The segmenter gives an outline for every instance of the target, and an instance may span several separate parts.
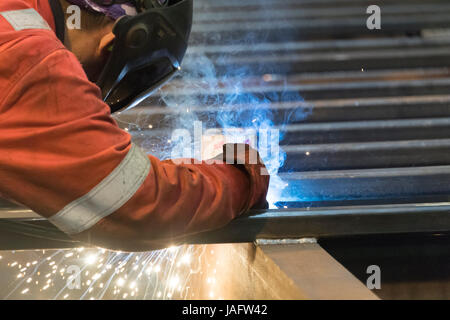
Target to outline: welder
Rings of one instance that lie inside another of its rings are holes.
[[[235,164],[221,163],[226,155],[220,155],[214,162],[162,161],[146,153],[133,143],[129,134],[119,128],[110,113],[136,105],[173,76],[179,68],[186,49],[192,21],[192,0],[0,0],[0,196],[29,207],[74,239],[107,248],[134,251],[159,248],[178,241],[187,235],[221,227],[249,209],[265,207],[269,178],[259,157],[257,163],[249,163],[249,147],[244,154],[236,152],[232,155]],[[76,13],[73,6],[80,8],[80,28],[69,28]],[[223,150],[233,150],[234,146],[226,145]]]

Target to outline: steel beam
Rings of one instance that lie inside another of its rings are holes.
[[[443,118],[450,117],[450,95],[430,95],[428,96],[406,96],[375,98],[363,98],[324,100],[280,102],[275,102],[268,104],[261,103],[260,105],[250,104],[237,104],[226,110],[232,114],[238,112],[243,119],[250,119],[256,110],[263,110],[270,107],[271,120],[275,123],[282,123],[288,119],[290,124],[297,123],[306,123],[350,121],[373,120],[392,119]],[[156,105],[145,104],[114,116],[123,127],[133,124],[144,129],[150,125],[155,129],[173,125],[173,121],[187,112],[183,110]],[[215,116],[222,111],[219,106],[190,105],[189,110],[197,119],[214,127],[220,127]],[[140,132],[131,128],[130,133],[135,133],[137,140]]]
[[[235,56],[229,54],[216,57],[208,55],[215,64],[215,70],[218,75],[238,76],[244,73],[244,69],[246,75],[261,75],[270,73],[285,74],[292,74],[308,72],[319,72],[322,70],[332,71],[353,70],[361,70],[362,67],[368,70],[376,70],[394,68],[443,67],[450,65],[447,53],[450,47],[440,45],[443,47],[436,47],[428,45],[421,48],[408,48],[406,50],[400,46],[390,49],[381,49],[369,48],[366,50],[360,50],[348,51],[343,50],[333,51],[318,50],[317,52],[262,52],[240,53]],[[198,55],[188,55],[185,62],[189,63],[198,59]],[[425,56],[430,59],[424,59]]]
[[[382,5],[383,11],[383,28],[379,30],[369,30],[366,26],[366,8],[372,3],[365,1],[335,2],[291,2],[285,3],[264,1],[257,3],[244,1],[238,7],[234,5],[221,3],[217,5],[201,2],[196,4],[196,17],[198,22],[193,26],[192,43],[221,43],[225,42],[234,43],[244,40],[246,35],[251,32],[254,37],[280,41],[337,36],[373,34],[401,34],[407,32],[417,32],[426,28],[442,28],[449,27],[447,16],[448,4],[439,1],[427,2],[390,2]],[[250,17],[246,16],[243,21],[238,12],[250,12]],[[272,19],[278,15],[283,16],[283,19]],[[252,19],[252,12],[256,15]],[[217,37],[219,31],[221,36]],[[235,15],[229,12],[238,13]]]
[[[430,166],[443,166],[450,163],[450,139],[432,139],[428,140],[412,140],[396,141],[356,142],[302,145],[284,146],[283,150],[287,153],[287,157],[286,161],[280,171],[303,171],[326,170],[340,170],[382,168],[387,168],[392,167],[394,171],[399,167]]]
[[[275,239],[313,237],[318,238],[356,235],[410,233],[435,233],[450,232],[450,203],[421,203],[415,204],[380,205],[340,207],[271,210],[259,212],[254,212],[249,216],[243,216],[233,221],[225,227],[218,230],[205,232],[168,242],[167,245],[187,243],[192,244],[251,242],[257,239]],[[35,216],[26,218],[0,218],[0,249],[7,250],[41,249],[48,248],[68,248],[84,245],[70,239],[44,219]]]
[[[289,184],[281,193],[279,201],[289,201],[296,198],[306,201],[361,199],[392,199],[398,197],[443,196],[450,196],[450,166],[432,166],[428,167],[419,167],[401,168],[337,170],[331,170],[304,172],[281,173],[280,177]],[[360,159],[361,162],[367,159]]]
[[[353,275],[347,270],[317,243],[301,243],[297,244],[279,244],[261,245],[259,246],[266,256],[274,262],[278,268],[289,278],[289,282],[293,282],[305,298],[316,300],[325,300],[335,299],[344,300],[348,299],[355,300],[375,300],[379,298]]]
[[[165,97],[169,100],[176,101],[179,103],[188,103],[194,101],[207,105],[224,105],[229,106],[236,102],[249,102],[260,103],[273,101],[275,102],[296,101],[304,99],[310,100],[327,99],[344,99],[351,98],[386,97],[420,95],[446,95],[450,90],[450,78],[443,78],[439,79],[367,81],[363,82],[359,81],[340,83],[310,84],[264,84],[242,86],[239,92],[236,92],[236,87],[231,84],[225,87],[217,88],[213,91],[209,88],[189,87],[189,85],[181,89],[168,86],[164,93]],[[164,104],[159,93],[145,102]]]
[[[275,126],[274,128],[279,130],[283,137],[282,144],[291,145],[338,143],[353,142],[358,144],[362,142],[384,141],[407,140],[442,139],[450,138],[450,118],[437,118],[433,119],[418,119],[355,121],[351,121],[311,124],[296,124],[281,126]]]
[[[349,272],[316,243],[307,243],[267,245],[255,245],[251,243],[242,243],[238,244],[213,244],[204,246],[204,252],[201,258],[202,262],[200,267],[202,279],[191,284],[193,288],[193,298],[202,299],[209,299],[213,296],[223,299],[316,299],[379,299],[367,287]]]
[[[191,56],[204,54],[211,58],[226,57],[237,57],[247,55],[254,55],[268,53],[289,53],[293,54],[316,53],[323,53],[327,52],[332,53],[374,51],[382,51],[386,49],[397,49],[401,48],[408,49],[415,49],[438,48],[447,47],[450,43],[450,39],[446,37],[426,37],[410,36],[408,37],[380,37],[368,39],[333,39],[308,41],[274,42],[249,43],[208,45],[204,44],[191,45],[187,50],[186,60]]]

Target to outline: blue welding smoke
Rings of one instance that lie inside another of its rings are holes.
[[[285,74],[277,74],[277,69],[273,68],[272,73],[267,73],[271,66],[265,65],[234,65],[230,63],[225,69],[223,61],[231,56],[239,55],[242,50],[251,50],[252,46],[246,37],[239,39],[235,39],[232,44],[236,51],[229,51],[230,45],[226,53],[220,53],[220,46],[216,46],[218,51],[208,54],[198,47],[193,46],[189,49],[184,62],[180,76],[170,84],[170,89],[161,91],[162,100],[170,108],[184,110],[187,112],[179,112],[173,121],[176,128],[182,128],[192,131],[194,122],[201,121],[204,128],[220,128],[225,131],[227,136],[235,134],[238,138],[242,137],[242,129],[246,132],[256,132],[258,143],[257,147],[271,176],[271,181],[268,198],[271,207],[280,200],[282,193],[285,200],[294,201],[300,199],[294,192],[285,192],[289,184],[280,178],[278,172],[285,162],[286,154],[281,146],[286,125],[292,122],[301,122],[307,115],[303,109],[294,110],[286,114],[272,109],[274,103],[290,101],[299,101],[303,100],[298,92],[289,90]],[[186,150],[185,141],[171,141],[173,149]],[[201,115],[190,111],[191,107],[201,107],[209,111]],[[276,81],[277,86],[272,85],[271,81]],[[178,156],[186,157],[186,153]],[[255,40],[250,36],[251,41]],[[265,148],[270,150],[261,150]]]

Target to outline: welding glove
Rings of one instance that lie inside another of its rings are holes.
[[[258,151],[252,148],[247,144],[223,144],[223,153],[210,160],[217,161],[221,161],[228,164],[232,164],[246,173],[250,182],[250,189],[248,201],[245,207],[245,212],[249,209],[268,209],[268,203],[266,199],[269,184],[270,176],[262,160],[259,155]]]

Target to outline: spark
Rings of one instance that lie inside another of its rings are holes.
[[[121,287],[122,286],[125,284],[125,280],[123,278],[119,278],[117,281],[117,285]]]
[[[170,279],[169,283],[170,287],[174,288],[175,287],[176,287],[179,282],[179,278],[177,276],[173,277],[172,279]]]
[[[191,295],[189,290],[191,277],[201,276],[200,268],[197,264],[205,251],[205,246],[198,246],[202,250],[194,251],[195,246],[173,246],[167,249],[141,253],[133,253],[115,252],[102,249],[93,249],[79,248],[67,250],[38,250],[40,258],[27,261],[21,258],[31,256],[29,252],[16,253],[13,260],[7,261],[8,265],[16,270],[13,277],[17,282],[13,289],[5,298],[15,298],[25,292],[32,297],[39,295],[39,299],[67,299],[70,295],[70,299],[104,299],[129,298],[138,299],[183,298]],[[73,266],[79,267],[78,271],[69,275],[64,274]],[[12,258],[11,253],[3,254],[3,261],[7,257]],[[174,273],[174,266],[178,266],[176,273]],[[73,285],[80,290],[68,291],[74,289]],[[35,259],[36,252],[31,255]],[[30,266],[35,266],[30,270]]]
[[[184,254],[186,255],[183,255],[180,261],[181,263],[185,264],[189,264],[191,260],[191,258],[189,254]]]
[[[87,256],[85,260],[86,263],[89,264],[94,264],[96,262],[97,258],[98,257],[93,254],[92,254],[88,256]]]

